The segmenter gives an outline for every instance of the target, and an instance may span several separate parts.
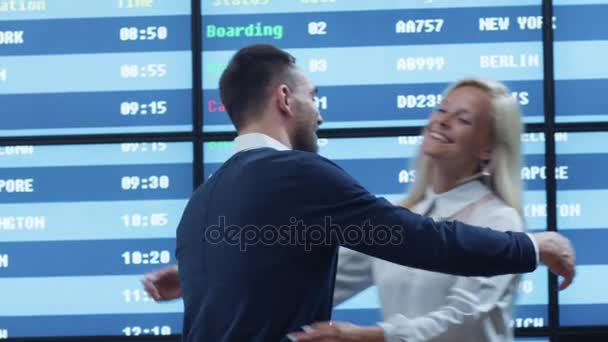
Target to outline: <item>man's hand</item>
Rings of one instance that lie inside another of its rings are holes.
[[[562,290],[568,287],[571,283],[575,275],[575,252],[568,239],[555,232],[544,232],[532,234],[537,242],[539,250],[540,261],[546,265],[554,273],[564,278],[563,282],[560,284],[559,289]]]
[[[149,295],[156,301],[166,301],[176,299],[182,296],[177,266],[170,266],[165,268],[153,271],[145,275],[143,280],[144,288]]]

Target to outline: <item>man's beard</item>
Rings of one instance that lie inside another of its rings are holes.
[[[316,133],[314,128],[305,127],[307,128],[303,127],[295,131],[295,135],[293,139],[293,149],[297,150],[316,153],[318,152],[317,138]]]

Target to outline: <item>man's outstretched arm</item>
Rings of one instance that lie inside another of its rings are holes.
[[[562,289],[569,285],[575,273],[575,254],[570,242],[560,234],[553,232],[530,234],[515,232],[503,232],[487,228],[473,226],[454,221],[436,221],[414,213],[407,209],[395,206],[384,199],[372,195],[336,164],[319,156],[308,155],[294,163],[298,176],[289,187],[289,192],[293,194],[293,205],[304,209],[300,210],[302,217],[310,217],[311,210],[319,220],[309,223],[325,225],[330,233],[339,235],[341,245],[375,257],[407,266],[443,273],[470,276],[487,276],[530,272],[537,268],[537,256],[533,240],[537,243],[539,258],[553,272],[565,278]],[[328,217],[331,224],[327,225]]]

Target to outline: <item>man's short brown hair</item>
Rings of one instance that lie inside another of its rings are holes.
[[[271,45],[259,44],[243,48],[234,55],[221,77],[219,86],[221,99],[231,120],[237,129],[242,127],[260,111],[258,111],[268,99],[267,92],[270,85],[278,79],[286,79],[288,71],[295,66],[295,57],[284,51]]]

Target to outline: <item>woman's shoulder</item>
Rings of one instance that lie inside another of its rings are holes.
[[[476,202],[473,208],[470,212],[469,220],[468,224],[489,227],[497,230],[524,231],[524,220],[518,211],[514,208],[508,205],[494,193],[490,193],[485,196]]]

